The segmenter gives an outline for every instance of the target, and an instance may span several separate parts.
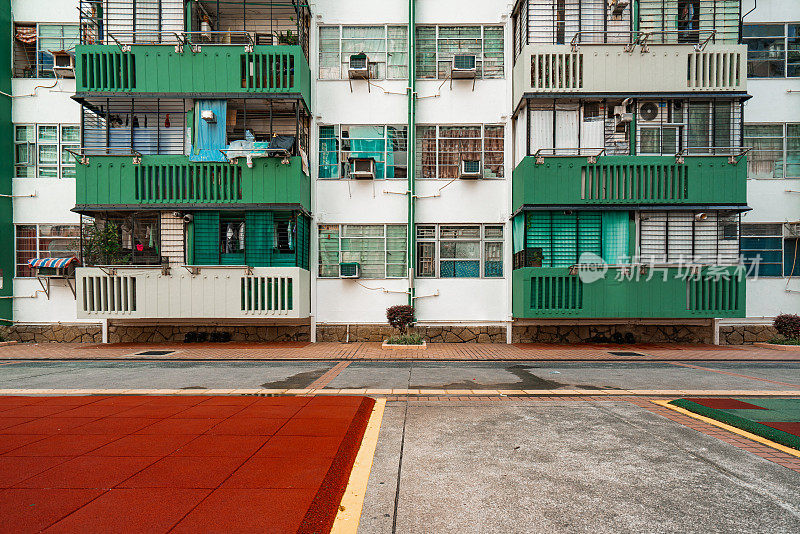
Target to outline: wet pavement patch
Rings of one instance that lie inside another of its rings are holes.
[[[140,352],[134,354],[137,356],[165,356],[171,354],[177,351],[171,350],[147,350]]]

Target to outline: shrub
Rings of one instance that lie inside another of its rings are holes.
[[[781,314],[774,319],[773,326],[775,327],[779,334],[786,338],[792,339],[796,339],[800,338],[800,316],[793,314]]]
[[[409,325],[411,325],[414,321],[414,308],[409,305],[398,305],[387,308],[386,314],[389,325],[397,329],[401,334],[405,334]]]
[[[410,334],[405,334],[393,336],[389,337],[386,341],[387,344],[394,345],[422,345],[422,335],[415,333]]]

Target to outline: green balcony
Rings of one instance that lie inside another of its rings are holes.
[[[135,45],[125,52],[117,45],[78,45],[76,49],[77,93],[91,93],[135,95],[172,93],[183,94],[213,93],[234,95],[244,93],[275,94],[302,98],[310,109],[310,69],[301,47],[297,45],[254,45],[251,53],[242,45],[205,45],[195,52],[190,45],[179,45],[177,53],[175,45]]]
[[[94,156],[88,155],[84,164],[78,164],[76,172],[76,210],[147,208],[153,209],[251,207],[270,205],[310,210],[311,179],[303,172],[301,157],[290,157],[286,164],[279,158],[255,158],[251,169],[241,157],[236,164],[221,162],[190,162],[187,156],[163,155],[142,155],[138,164],[132,156]]]
[[[592,282],[584,281],[576,274],[570,274],[570,268],[522,268],[513,271],[513,315],[515,319],[572,318],[590,319],[611,318],[662,318],[667,319],[745,317],[745,281],[734,267],[715,267],[713,271],[708,268],[702,270],[699,275],[686,276],[686,268],[681,276],[677,268],[655,269],[651,272],[641,272],[639,266],[630,266],[626,276],[621,276],[619,268],[608,269],[604,277]]]
[[[577,206],[586,205],[627,205],[633,207],[640,205],[746,205],[746,156],[738,157],[733,164],[728,156],[685,156],[680,164],[675,156],[599,156],[592,158],[585,156],[546,156],[539,159],[529,155],[513,170],[513,207],[515,211],[525,205]]]

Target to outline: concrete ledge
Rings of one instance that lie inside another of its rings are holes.
[[[766,348],[774,350],[796,352],[800,352],[800,345],[784,345],[768,343],[760,342],[756,342],[752,345],[759,347]]]

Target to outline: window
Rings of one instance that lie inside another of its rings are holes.
[[[245,265],[245,218],[243,213],[234,213],[220,212],[219,239],[220,264]]]
[[[637,107],[638,150],[640,154],[656,154],[671,155],[683,151],[689,154],[728,154],[731,148],[738,147],[741,138],[738,131],[741,123],[741,104],[728,100],[716,99],[707,101],[689,100],[639,101]]]
[[[748,178],[765,179],[800,178],[800,124],[745,124],[744,129],[744,145],[753,148],[748,154]]]
[[[629,259],[628,249],[630,238],[630,218],[628,211],[528,211],[526,215],[526,221],[522,256],[514,259],[517,267],[566,267],[581,263],[596,263],[598,256],[611,265],[627,263]]]
[[[701,212],[679,211],[647,211],[641,213],[639,242],[641,261],[645,263],[692,263],[716,265],[735,265],[739,259],[739,217],[737,213],[718,211]]]
[[[783,255],[782,246],[783,224],[750,224],[742,224],[741,250],[742,258],[748,269],[748,275],[753,276],[778,277],[782,276],[782,263]]]
[[[503,28],[499,26],[475,26],[421,26],[417,28],[417,49],[416,68],[418,78],[447,79],[450,75],[453,56],[463,54],[476,56],[476,70],[478,78],[504,78],[504,43]]]
[[[748,77],[759,78],[767,78],[800,77],[800,24],[744,24],[742,30],[743,43],[748,46]]]
[[[365,52],[368,58],[371,79],[408,79],[407,26],[381,25],[379,26],[320,26],[319,57],[319,79],[348,79],[349,56]]]
[[[355,262],[360,265],[361,277],[377,279],[390,278],[402,278],[407,276],[406,267],[407,225],[319,225],[319,237],[320,277],[334,278],[339,276],[339,263],[348,262]]]
[[[75,178],[75,158],[67,150],[77,150],[80,145],[80,125],[34,125],[15,125],[15,177],[22,178]]]
[[[16,241],[16,277],[31,277],[35,274],[33,269],[29,266],[28,261],[35,258],[64,257],[78,256],[80,237],[80,226],[68,224],[62,225],[37,224],[32,225],[15,225]]]
[[[51,78],[56,77],[53,70],[54,60],[52,52],[63,51],[74,53],[75,46],[79,43],[79,33],[77,24],[60,25],[56,24],[45,24],[31,25],[15,24],[14,53],[14,76],[28,78]]]
[[[497,278],[503,276],[503,225],[417,225],[417,277],[462,278]]]
[[[797,225],[787,227],[781,223],[750,223],[742,225],[741,251],[743,259],[748,268],[748,275],[762,277],[793,277],[800,276],[800,250],[798,246],[800,239],[797,235],[800,231]]]
[[[502,178],[504,174],[504,127],[495,125],[476,126],[420,126],[417,130],[418,140],[417,163],[420,179],[454,179],[460,176],[460,162],[464,160],[481,160],[483,178]]]
[[[319,174],[320,178],[350,178],[351,158],[371,158],[375,160],[376,178],[407,178],[407,126],[359,125],[332,125],[320,127],[320,135]]]

